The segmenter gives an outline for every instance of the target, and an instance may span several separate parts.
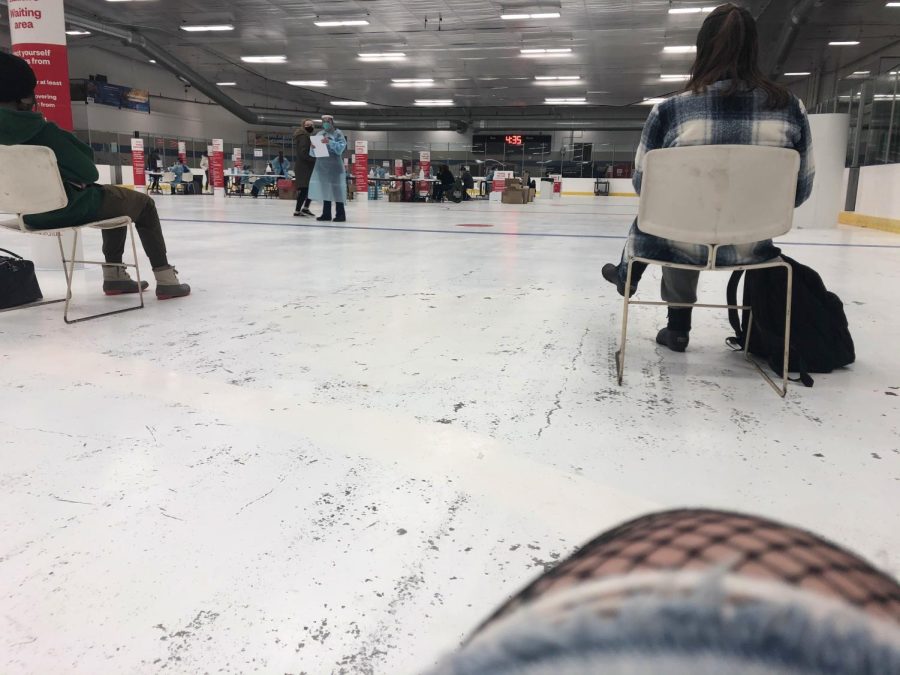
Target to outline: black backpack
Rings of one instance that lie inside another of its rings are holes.
[[[793,267],[793,280],[789,370],[800,373],[800,380],[807,388],[814,385],[809,373],[827,373],[853,363],[855,359],[854,345],[840,298],[827,290],[819,274],[810,268],[782,254],[782,259]],[[786,271],[783,266],[747,271],[744,287],[743,304],[752,307],[753,323],[749,352],[765,360],[778,375],[783,371],[783,342],[785,323]],[[737,309],[729,312],[729,320],[737,335],[727,341],[734,347],[744,348],[749,313],[745,311],[739,322]],[[737,290],[743,271],[733,272],[728,284],[727,295],[729,305],[736,305]]]

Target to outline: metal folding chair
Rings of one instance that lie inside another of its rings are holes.
[[[55,155],[51,149],[43,146],[0,146],[0,212],[16,214],[15,218],[0,221],[0,227],[28,234],[56,237],[58,243],[67,285],[66,298],[41,301],[0,311],[6,312],[60,302],[64,302],[64,322],[71,324],[143,308],[144,303],[132,220],[127,216],[73,226],[47,230],[29,228],[24,221],[25,216],[58,210],[66,206],[68,201],[59,172]],[[104,265],[134,269],[139,290],[139,305],[73,319],[69,319],[69,310],[72,297],[72,284],[75,263],[91,265]],[[134,263],[109,263],[76,259],[78,241],[82,227],[89,227],[102,230],[126,227],[131,240]],[[70,258],[66,257],[62,240],[62,233],[73,231],[73,241]]]
[[[717,253],[722,246],[750,244],[786,234],[792,227],[798,173],[800,161],[798,152],[789,149],[755,146],[720,145],[672,148],[651,151],[645,156],[638,224],[642,232],[666,239],[705,247],[708,261],[705,265],[678,264],[633,255],[629,241],[626,252],[627,272],[620,348],[616,354],[618,385],[623,382],[629,311],[630,305],[643,305],[746,310],[750,312],[744,352],[746,357],[782,398],[787,393],[793,275],[791,266],[779,258],[757,264],[734,266],[717,266]],[[677,269],[704,271],[732,271],[782,267],[786,269],[787,283],[784,346],[784,366],[780,387],[748,352],[753,323],[752,308],[742,305],[693,304],[632,300],[630,294],[634,262],[639,262]]]

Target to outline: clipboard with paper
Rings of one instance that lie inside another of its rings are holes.
[[[318,134],[311,137],[312,155],[317,158],[324,158],[329,156],[328,144],[324,135]]]

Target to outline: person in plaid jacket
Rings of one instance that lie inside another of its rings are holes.
[[[643,158],[654,149],[688,146],[727,144],[756,145],[795,149],[801,158],[795,205],[800,206],[811,194],[815,172],[809,123],[803,103],[786,89],[768,79],[758,66],[758,39],[755,21],[749,12],[730,3],[717,7],[704,22],[697,39],[697,54],[686,91],[654,106],[645,125],[635,161],[634,186],[640,195],[643,175]],[[642,232],[635,219],[620,264],[606,264],[601,273],[624,295],[627,271],[626,254],[686,264],[706,264],[707,251],[705,247],[660,238]],[[661,295],[666,302],[695,303],[699,271],[664,268]],[[770,239],[747,245],[721,247],[718,252],[717,265],[751,264],[773,259],[780,253]],[[688,345],[692,308],[668,308],[668,325],[657,334],[657,342],[676,351],[684,351]],[[632,295],[636,290],[646,264],[634,263],[632,273]]]

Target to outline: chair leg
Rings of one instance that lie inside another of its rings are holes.
[[[80,228],[74,228],[73,233],[73,241],[71,258],[67,261],[63,255],[64,270],[66,270],[67,288],[66,299],[64,307],[64,320],[67,324],[72,323],[68,318],[68,312],[72,297],[72,290],[71,290],[74,273],[74,267],[77,251],[77,246],[80,233]],[[60,246],[62,246],[60,237]]]
[[[789,375],[789,359],[791,330],[793,271],[790,265],[786,263],[785,267],[787,275],[786,306],[784,343],[783,366],[783,378],[781,396],[786,397]]]
[[[128,227],[128,235],[131,239],[134,264],[117,264],[116,266],[124,268],[134,267],[138,284],[139,304],[125,308],[86,316],[75,319],[68,319],[68,312],[71,296],[71,285],[74,274],[74,269],[77,241],[79,230],[75,229],[75,243],[73,247],[71,260],[67,261],[63,255],[64,268],[68,262],[67,272],[68,290],[64,314],[64,320],[66,324],[72,324],[145,308],[142,290],[133,223],[129,222]],[[98,263],[102,265],[107,263]]]
[[[625,352],[627,337],[627,332],[632,276],[632,272],[633,260],[629,259],[628,263],[625,290],[625,295],[623,303],[623,314],[620,347],[616,353],[617,373],[618,385],[622,385],[623,381],[624,369]]]

